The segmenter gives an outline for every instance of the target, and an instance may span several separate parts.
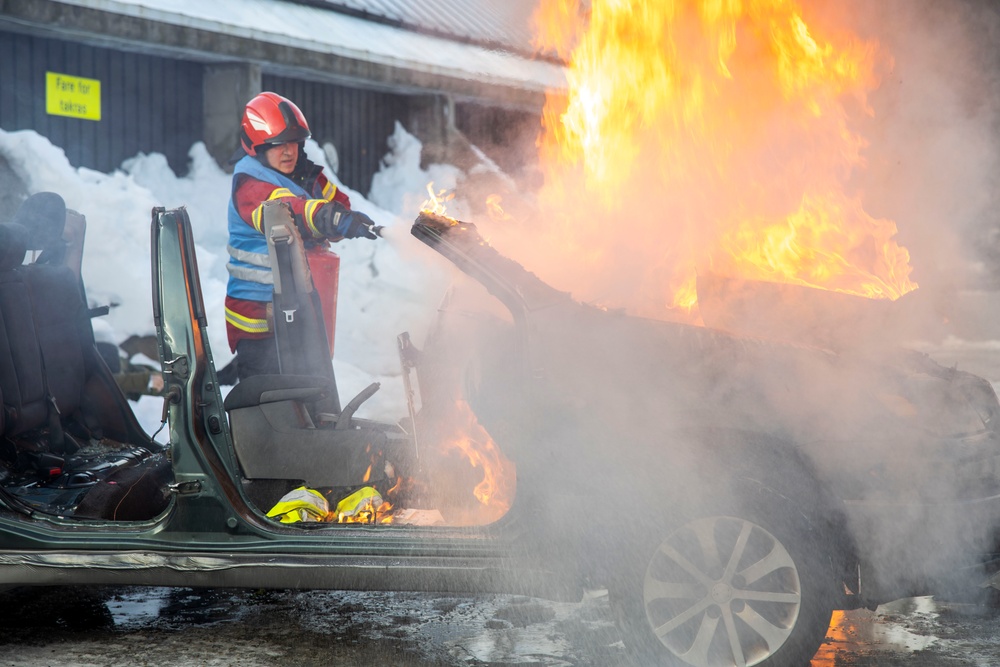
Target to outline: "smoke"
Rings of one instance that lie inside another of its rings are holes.
[[[841,186],[840,210],[881,242],[890,241],[907,251],[911,277],[921,287],[894,302],[788,287],[716,282],[713,314],[699,294],[700,316],[709,324],[769,338],[791,338],[838,353],[682,330],[596,310],[532,313],[538,358],[532,360],[546,387],[535,394],[551,423],[543,430],[550,471],[587,485],[588,475],[606,474],[626,457],[636,490],[649,483],[678,484],[675,496],[697,499],[707,511],[727,503],[706,498],[706,489],[722,488],[709,461],[721,453],[757,457],[753,442],[730,447],[677,430],[681,424],[759,429],[807,453],[807,469],[848,501],[849,528],[869,566],[863,584],[873,596],[923,590],[927,571],[942,579],[977,564],[967,554],[991,547],[993,515],[956,502],[976,494],[995,443],[968,444],[962,436],[984,432],[984,412],[997,404],[988,385],[903,350],[900,341],[940,338],[969,322],[956,322],[955,300],[961,290],[996,286],[1000,275],[1000,200],[997,186],[1000,139],[1000,9],[986,1],[891,0],[883,3],[804,2],[803,14],[814,34],[859,57],[872,74],[852,94],[837,99],[823,122],[804,130],[795,111],[755,94],[753,84],[716,100],[711,112],[726,120],[700,134],[671,116],[636,121],[635,108],[623,108],[629,131],[593,146],[598,162],[564,161],[537,193],[522,192],[516,218],[499,222],[476,218],[494,245],[554,286],[585,302],[663,320],[684,316],[672,304],[678,272],[718,278],[732,269],[711,252],[728,222],[742,214],[779,215],[818,182]],[[857,243],[850,258],[877,266],[875,244]],[[490,430],[509,427],[504,417],[488,420],[490,401],[479,404]],[[685,32],[677,39],[697,54],[697,32]],[[552,504],[550,512],[572,515],[572,504]],[[565,130],[552,115],[546,119],[548,132]],[[587,458],[608,464],[604,471],[586,467]],[[494,379],[477,365],[482,388]],[[752,60],[742,75],[757,77]],[[542,162],[560,157],[542,152]]]
[[[680,317],[694,303],[693,282],[699,272],[745,275],[754,268],[745,263],[751,254],[782,254],[782,229],[795,225],[820,237],[795,239],[807,252],[836,234],[823,218],[828,215],[850,216],[852,224],[891,246],[892,222],[871,219],[854,194],[843,187],[847,176],[862,163],[862,142],[848,121],[864,112],[880,61],[870,43],[840,39],[834,54],[821,63],[810,61],[809,40],[789,46],[762,29],[768,21],[792,23],[784,8],[771,9],[734,24],[741,30],[739,46],[728,46],[725,19],[717,26],[692,9],[678,17],[662,9],[648,29],[639,29],[633,17],[621,18],[617,9],[594,17],[590,29],[598,35],[581,41],[570,73],[570,97],[549,96],[541,145],[546,182],[539,194],[537,218],[509,238],[499,230],[497,244],[516,250],[532,269],[585,300],[625,308],[634,313],[662,317]],[[844,251],[847,264],[873,264],[857,240],[832,238]],[[788,258],[778,256],[773,276],[759,269],[752,278],[778,280]],[[746,229],[764,230],[776,237],[771,248],[753,248],[760,238]],[[798,57],[805,63],[801,72],[782,59]],[[607,45],[617,31],[629,31],[629,38]],[[906,259],[889,246],[885,260]],[[626,24],[604,29],[602,19]]]
[[[909,249],[919,290],[899,301],[886,320],[903,340],[933,340],[974,331],[998,335],[996,314],[986,309],[963,308],[963,294],[972,289],[996,289],[998,272],[997,231],[1000,220],[997,175],[1000,171],[1000,48],[1000,9],[993,3],[974,0],[946,3],[907,0],[882,3],[854,3],[848,19],[861,36],[875,39],[893,59],[893,67],[869,98],[874,114],[858,126],[868,141],[865,167],[853,176],[873,214],[897,220],[900,243]],[[821,465],[825,475],[837,475],[846,461],[863,461],[881,482],[867,497],[866,512],[856,513],[853,529],[870,551],[867,558],[883,581],[921,583],[917,573],[926,572],[930,560],[940,571],[956,574],[961,567],[975,568],[968,554],[992,549],[994,517],[989,509],[972,506],[957,515],[948,515],[939,499],[967,497],[969,487],[975,488],[981,474],[938,451],[933,456],[914,439],[876,442],[853,458],[831,454]],[[898,395],[906,396],[916,417],[925,425],[947,424],[957,432],[971,432],[977,421],[956,398],[953,386],[917,373]],[[973,466],[982,464],[986,451],[972,453]],[[890,392],[879,391],[873,398],[884,401]],[[900,403],[889,413],[899,415],[906,407]],[[945,429],[931,429],[943,437]]]
[[[869,240],[834,237],[848,263],[879,276],[873,288],[879,296],[899,297],[883,280],[898,280],[903,270],[924,290],[902,309],[916,311],[909,338],[949,317],[946,305],[954,290],[995,280],[997,201],[995,182],[998,127],[995,43],[997,11],[987,3],[969,1],[946,5],[931,2],[861,3],[807,3],[802,12],[818,42],[831,44],[845,60],[853,59],[863,71],[838,99],[831,92],[836,81],[821,81],[804,98],[827,105],[823,118],[804,121],[801,106],[767,100],[778,95],[774,81],[765,81],[765,62],[729,63],[736,85],[704,100],[706,126],[692,125],[684,105],[642,116],[637,94],[619,100],[622,107],[580,160],[560,162],[548,145],[552,135],[567,135],[569,118],[552,118],[559,102],[550,101],[542,145],[546,184],[538,191],[516,201],[531,200],[534,208],[518,206],[516,221],[487,226],[492,242],[549,281],[587,301],[662,318],[686,317],[679,295],[700,274],[784,281],[719,253],[720,240],[760,255],[774,250],[739,240],[747,219],[760,231],[760,220],[772,221],[769,243],[785,242],[784,224],[841,216]],[[830,262],[792,281],[840,289],[817,278]],[[829,245],[830,234],[809,239],[800,231],[795,243]],[[690,30],[675,39],[687,46],[703,36]],[[702,59],[706,49],[689,49]],[[697,88],[680,91],[694,98]]]
[[[983,240],[994,234],[997,223],[997,172],[1000,143],[1000,85],[997,73],[1000,62],[1000,11],[994,3],[970,0],[951,3],[915,2],[862,3],[855,18],[860,28],[877,35],[896,62],[894,68],[871,99],[877,112],[864,129],[870,141],[868,168],[863,176],[868,199],[876,209],[899,220],[900,236],[912,250],[917,277],[931,285],[952,277],[963,284],[995,280],[996,268],[984,265]],[[995,256],[995,246],[988,251]]]

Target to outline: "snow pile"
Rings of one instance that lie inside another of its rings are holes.
[[[399,213],[418,211],[422,203],[428,199],[427,185],[432,182],[434,191],[455,189],[462,175],[459,169],[451,165],[429,165],[427,171],[420,169],[422,145],[417,138],[405,131],[400,123],[396,122],[393,134],[386,140],[391,151],[382,159],[382,169],[373,176],[371,198],[373,203],[385,209]]]
[[[204,297],[209,316],[210,345],[218,368],[232,359],[226,338],[223,306],[227,278],[226,217],[232,179],[213,160],[201,142],[191,147],[188,175],[177,177],[161,154],[136,155],[111,174],[71,166],[64,151],[33,131],[0,132],[0,152],[31,193],[50,190],[63,196],[68,207],[86,215],[87,229],[83,275],[92,306],[112,304],[110,315],[95,320],[95,332],[100,339],[119,342],[132,335],[154,334],[151,312],[150,224],[153,207],[186,208],[192,221]],[[373,181],[371,200],[339,183],[328,167],[326,174],[351,197],[352,206],[386,227],[383,240],[344,240],[333,247],[341,258],[335,362],[341,398],[346,401],[374,380],[382,383],[382,390],[364,405],[364,416],[393,420],[406,414],[395,340],[398,334],[407,330],[419,345],[454,270],[449,263],[409,235],[409,227],[426,197],[427,181],[439,178],[445,187],[453,187],[461,175],[458,169],[443,164],[420,170],[421,143],[397,124],[382,168]],[[144,427],[151,431],[158,426],[162,401],[144,396],[135,409]],[[327,168],[327,153],[310,139],[305,147],[308,157]]]

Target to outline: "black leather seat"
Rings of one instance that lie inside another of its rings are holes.
[[[20,221],[37,225],[30,230],[17,222],[0,225],[0,443],[3,451],[0,479],[4,491],[40,511],[104,520],[129,521],[148,520],[162,513],[170,503],[171,461],[161,454],[167,447],[155,442],[144,432],[95,345],[86,297],[79,271],[81,255],[65,252],[71,246],[61,238],[61,217],[67,215],[59,197],[44,192],[18,211]],[[42,251],[33,264],[23,264],[28,250]],[[46,215],[31,217],[40,207]]]
[[[71,269],[61,264],[42,264],[36,263],[19,268],[24,277],[31,301],[32,315],[43,367],[45,383],[61,414],[67,417],[80,409],[93,341],[86,305],[83,300],[78,279]]]
[[[4,403],[2,433],[10,437],[47,426],[58,428],[58,415],[68,417],[80,408],[87,372],[87,344],[92,341],[86,309],[76,275],[64,265],[54,264],[21,265],[26,252],[27,230],[16,224],[0,224],[0,394]]]
[[[21,266],[26,250],[27,231],[18,224],[0,225],[0,395],[3,401],[2,430],[4,435],[13,436],[44,425],[47,419],[49,406],[45,386],[41,352],[32,314],[31,300]]]

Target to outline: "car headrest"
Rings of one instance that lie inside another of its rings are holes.
[[[27,248],[33,250],[45,250],[61,243],[62,237],[66,222],[66,206],[64,200],[59,194],[51,192],[41,192],[32,195],[25,199],[15,214],[12,221],[25,227],[28,231],[27,240]]]
[[[6,223],[0,225],[0,271],[8,271],[22,264],[27,250],[27,243],[28,231],[20,224]]]

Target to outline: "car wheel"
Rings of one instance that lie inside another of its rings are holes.
[[[612,586],[613,600],[626,644],[638,664],[706,667],[807,665],[827,633],[837,587],[829,559],[804,531],[769,529],[752,519],[718,515],[691,520],[659,541],[651,540],[636,555],[631,572],[624,572]]]

